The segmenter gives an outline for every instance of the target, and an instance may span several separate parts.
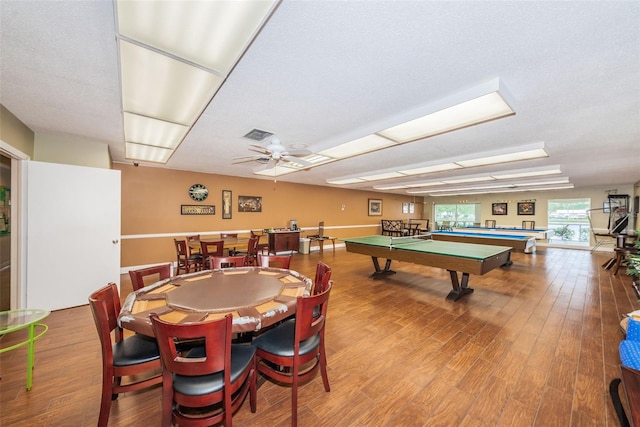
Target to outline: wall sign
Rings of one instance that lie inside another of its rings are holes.
[[[215,215],[215,205],[181,205],[181,215]]]

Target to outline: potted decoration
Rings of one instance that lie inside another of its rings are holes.
[[[635,253],[628,256],[627,274],[632,276],[633,284],[634,289],[640,303],[640,288],[639,290],[640,282],[640,253]],[[640,252],[640,230],[635,232],[638,236],[635,241],[634,246]]]

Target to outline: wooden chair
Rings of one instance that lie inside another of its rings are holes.
[[[165,264],[142,269],[134,270],[129,270],[129,273],[134,291],[137,291],[145,286],[145,277],[153,276],[153,280],[147,280],[150,282],[154,283],[160,280],[167,279],[171,277],[171,264]]]
[[[221,257],[213,256],[209,257],[209,261],[208,263],[211,267],[211,269],[218,269],[234,267],[241,267],[245,266],[246,262],[246,256],[226,256]]]
[[[232,427],[232,415],[240,408],[248,393],[250,397],[251,412],[256,412],[256,392],[257,388],[255,348],[250,345],[232,345],[232,315],[228,314],[222,319],[205,322],[182,324],[172,324],[160,320],[157,314],[152,314],[151,321],[160,350],[163,372],[162,425],[168,427],[175,423],[181,426],[207,426],[222,423],[227,427]],[[194,348],[181,355],[176,348],[176,341],[192,340],[203,339],[203,345]],[[201,410],[213,405],[220,405],[219,410]]]
[[[273,267],[285,269],[290,269],[291,255],[270,255],[258,254],[258,265],[262,267]]]
[[[211,267],[208,263],[210,257],[220,257],[224,256],[224,241],[200,241],[201,248],[201,252],[203,259],[204,268],[211,269]]]
[[[250,237],[247,246],[247,252],[238,252],[237,255],[244,255],[246,258],[246,264],[244,265],[250,266],[254,266],[258,265],[258,261],[257,257],[258,253],[258,247],[259,237],[258,236],[254,237]]]
[[[524,220],[526,221],[522,221],[522,228],[525,229],[531,229],[531,230],[535,229],[535,221],[528,221]]]
[[[192,250],[192,253],[200,253],[199,243],[200,241],[200,235],[198,234],[196,235],[190,235],[186,236],[186,240],[188,245],[191,247],[191,245],[196,246],[197,244],[197,248]]]
[[[488,228],[495,228],[496,226],[496,220],[485,220],[485,227]]]
[[[102,390],[98,427],[107,427],[110,411],[111,401],[117,399],[119,393],[143,389],[163,382],[159,372],[155,373],[151,371],[161,368],[160,354],[156,340],[137,334],[123,339],[123,330],[118,326],[117,319],[121,306],[118,288],[114,282],[89,295],[89,302],[93,315],[101,345],[102,359]],[[122,385],[122,377],[135,375],[139,377],[126,384]],[[139,374],[151,373],[153,374],[144,376],[140,379]],[[115,336],[115,342],[112,342],[111,334],[113,331]]]
[[[174,239],[174,243],[176,250],[177,259],[176,270],[176,275],[180,275],[180,270],[184,270],[185,273],[189,273],[192,266],[196,272],[202,268],[203,260],[201,254],[192,254],[190,248],[187,244],[186,240],[180,240]]]
[[[266,243],[260,243],[260,239],[262,236],[261,234],[257,234],[252,230],[250,230],[250,237],[256,237],[258,240],[257,251],[260,253],[265,253],[265,249],[267,254],[268,252],[269,254],[269,246],[268,242]]]
[[[327,362],[324,341],[325,321],[327,313],[328,301],[331,289],[331,282],[329,282],[327,289],[323,292],[313,296],[297,298],[297,303],[295,319],[287,320],[275,327],[265,332],[253,340],[252,345],[256,347],[257,367],[258,371],[268,378],[280,383],[291,384],[292,392],[292,425],[297,427],[297,404],[299,384],[308,381],[320,370],[322,377],[325,391],[329,393],[330,389],[327,372]],[[314,316],[314,306],[319,308],[315,310],[318,314]],[[304,365],[304,370],[299,369]]]
[[[238,238],[238,233],[221,233],[220,236],[222,239],[229,238]],[[228,255],[231,256],[235,256],[236,252],[236,248],[235,247],[233,248],[229,248],[228,251]]]
[[[313,290],[313,295],[324,292],[326,289],[330,280],[332,272],[331,268],[326,264],[321,261],[318,261],[316,269],[315,278]]]
[[[319,252],[323,254],[324,241],[330,240],[332,243],[334,254],[335,252],[335,245],[336,237],[330,236],[324,236],[324,221],[320,221],[318,227],[318,232],[317,234],[306,236],[313,241],[317,241],[319,244]]]

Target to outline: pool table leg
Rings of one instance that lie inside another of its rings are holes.
[[[462,279],[463,280],[459,281],[457,271],[448,270],[450,274],[453,290],[447,295],[446,299],[448,300],[457,301],[465,295],[473,292],[474,289],[468,287],[469,273],[462,273]]]
[[[375,256],[371,256],[374,265],[375,271],[372,275],[373,278],[379,278],[386,275],[395,274],[396,272],[390,269],[391,261],[393,260],[389,259],[386,260],[384,269],[381,269],[379,263],[378,258]]]

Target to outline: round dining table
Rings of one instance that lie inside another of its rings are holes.
[[[312,287],[312,280],[294,271],[276,268],[250,267],[240,267],[203,271],[182,275],[160,281],[129,294],[122,306],[118,321],[122,328],[149,336],[154,336],[149,316],[154,312],[163,320],[171,323],[184,324],[219,319],[230,313],[233,317],[232,330],[236,333],[254,332],[276,323],[295,313],[297,297],[310,295]]]

